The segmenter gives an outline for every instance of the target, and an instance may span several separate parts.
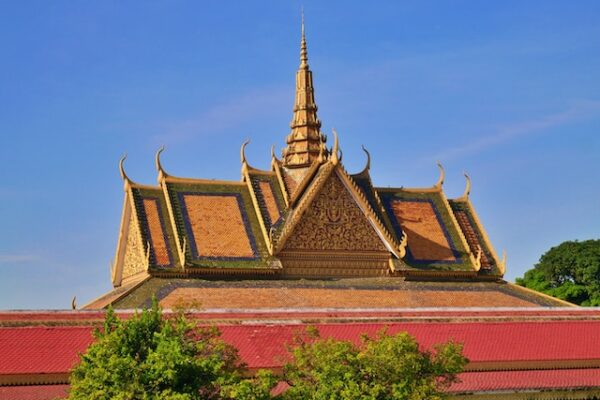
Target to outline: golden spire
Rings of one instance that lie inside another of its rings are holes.
[[[304,24],[304,15],[302,12],[302,21],[300,59],[300,65],[296,75],[296,93],[295,97],[294,114],[290,126],[292,130],[286,139],[287,145],[283,152],[283,165],[288,168],[300,168],[309,166],[316,160],[323,158],[323,154],[319,157],[322,148],[326,139],[320,132],[321,123],[317,116],[317,106],[315,102],[312,74],[308,64],[308,58],[307,47]]]

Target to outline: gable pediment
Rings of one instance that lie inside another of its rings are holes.
[[[325,251],[340,252],[389,252],[387,248],[364,213],[358,205],[349,191],[335,171],[333,171],[304,213],[283,247],[282,251],[314,251],[321,252]]]

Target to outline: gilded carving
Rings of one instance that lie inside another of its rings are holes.
[[[380,251],[387,252],[386,248],[377,234],[338,177],[333,173],[308,208],[285,245],[285,250],[334,250],[359,252],[364,251]]]
[[[123,267],[123,278],[129,277],[145,270],[146,264],[145,251],[141,241],[139,229],[132,213],[130,217],[128,235],[126,245],[126,250]]]

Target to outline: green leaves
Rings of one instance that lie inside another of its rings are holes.
[[[341,400],[362,399],[380,400],[401,399],[439,399],[443,397],[442,390],[456,380],[456,374],[461,372],[467,361],[462,355],[462,346],[450,343],[437,346],[433,352],[421,351],[415,339],[406,333],[390,335],[383,329],[375,338],[363,337],[359,346],[350,342],[331,339],[321,339],[312,335],[296,341],[296,347],[292,348],[292,361],[284,367],[284,380],[291,386],[282,396],[284,400],[317,399]]]
[[[152,309],[143,311],[126,320],[120,321],[112,310],[108,310],[103,330],[95,331],[96,342],[90,346],[72,372],[70,399],[90,399],[183,400],[236,398],[221,396],[224,389],[230,390],[240,383],[243,369],[236,350],[220,339],[218,330],[211,328],[199,328],[185,319],[182,314],[172,318],[164,318],[158,306],[155,302]]]
[[[155,301],[151,310],[145,310],[121,321],[112,310],[108,310],[103,328],[95,332],[96,340],[80,358],[80,363],[72,370],[70,400],[202,400],[267,400],[273,398],[271,391],[282,379],[290,388],[279,397],[283,400],[307,399],[348,400],[440,399],[445,388],[455,380],[467,361],[462,355],[462,346],[451,343],[437,346],[432,352],[422,351],[414,338],[405,333],[390,335],[383,329],[375,338],[363,336],[359,344],[330,338],[320,338],[318,330],[309,327],[302,335],[297,336],[289,349],[290,361],[284,368],[283,377],[276,376],[270,371],[259,371],[254,377],[244,378],[246,372],[235,349],[220,339],[218,329],[211,327],[198,327],[181,314],[164,317]]]
[[[526,272],[523,278],[517,278],[516,283],[523,286],[539,291],[582,306],[600,306],[600,240],[588,240],[586,241],[568,241],[552,248],[543,255],[533,269]]]

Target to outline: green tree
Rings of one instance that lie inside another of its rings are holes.
[[[81,357],[79,363],[72,372],[69,400],[101,400],[106,399],[129,400],[184,400],[207,399],[237,399],[260,400],[270,398],[270,387],[275,383],[271,373],[261,372],[257,379],[247,380],[242,378],[243,368],[235,348],[222,341],[216,328],[201,328],[186,319],[182,312],[166,319],[155,301],[151,309],[143,311],[126,320],[120,320],[112,310],[108,310],[103,328],[95,331],[95,341]]]
[[[517,278],[515,283],[567,301],[584,306],[600,306],[600,240],[587,240],[585,241],[566,241],[557,246],[552,248],[542,255],[538,263],[531,269],[525,273],[523,278]]]
[[[457,380],[457,374],[462,371],[468,360],[462,355],[462,345],[449,343],[436,346],[433,352],[421,350],[415,339],[407,333],[388,335],[384,329],[374,338],[363,336],[359,345],[346,341],[319,338],[318,332],[312,330],[307,335],[298,338],[290,349],[291,361],[285,366],[283,378],[291,387],[281,395],[284,400],[309,399],[347,400],[362,399],[366,400],[423,399],[444,399],[444,389]]]

